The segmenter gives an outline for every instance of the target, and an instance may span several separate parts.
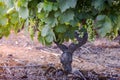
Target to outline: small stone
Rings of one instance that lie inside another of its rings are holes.
[[[0,57],[2,57],[2,54],[0,54]]]
[[[8,54],[8,58],[12,58],[14,56],[12,54]]]

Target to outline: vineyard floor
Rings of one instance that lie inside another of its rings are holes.
[[[74,54],[74,59],[72,64],[73,68],[73,74],[71,74],[66,77],[66,76],[62,70],[62,69],[59,58],[61,54],[61,51],[53,44],[52,46],[48,46],[46,47],[41,45],[35,38],[34,41],[31,41],[29,35],[24,32],[23,31],[17,34],[12,33],[8,38],[2,38],[0,41],[0,80],[57,80],[55,79],[62,80],[120,80],[120,48],[118,43],[117,42],[109,41],[105,39],[99,39],[91,43],[89,42],[85,45],[78,49]]]

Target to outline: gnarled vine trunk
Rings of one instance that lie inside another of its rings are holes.
[[[72,70],[72,64],[71,66],[72,62],[73,52],[78,48],[85,44],[87,41],[88,37],[88,33],[86,32],[84,32],[84,34],[82,38],[78,36],[80,35],[76,32],[75,33],[75,38],[77,39],[78,43],[77,44],[73,43],[71,43],[67,48],[67,46],[63,44],[59,44],[59,42],[55,42],[56,44],[60,49],[60,51],[61,49],[63,53],[62,54],[60,58],[61,62],[65,72],[68,73],[70,73]]]

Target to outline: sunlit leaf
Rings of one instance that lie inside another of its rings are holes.
[[[29,11],[27,7],[20,7],[19,9],[19,13],[20,17],[22,17],[24,19],[28,18],[29,14]]]
[[[5,0],[6,5],[10,8],[14,7],[14,1],[12,0]]]
[[[113,26],[112,27],[112,23],[109,17],[104,15],[99,15],[97,18],[97,22],[96,27],[100,28],[97,30],[100,36],[101,35],[103,37],[108,33],[110,32]]]
[[[8,20],[6,17],[1,17],[0,20],[0,25],[5,26],[7,24]]]
[[[74,8],[76,6],[77,0],[69,0],[71,1],[67,0],[59,0],[59,6],[61,11],[63,12],[70,8]]]
[[[47,36],[49,34],[50,28],[47,24],[43,29],[42,28],[41,34],[43,37]]]
[[[61,14],[59,18],[61,23],[69,22],[69,21],[74,19],[74,12],[70,10],[67,11],[62,14]]]
[[[37,6],[38,10],[38,13],[40,13],[44,5],[43,3],[39,3]]]
[[[46,39],[46,41],[50,43],[54,41],[55,39],[55,35],[53,31],[51,29],[48,35],[47,35],[45,39]]]
[[[57,25],[58,23],[57,19],[53,16],[50,16],[45,19],[45,23],[51,26],[51,27],[55,27],[56,23]]]
[[[49,2],[45,2],[47,3],[44,3],[44,8],[43,6],[44,11],[50,11],[48,12],[52,11],[53,4]]]

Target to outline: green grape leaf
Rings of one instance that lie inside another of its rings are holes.
[[[63,12],[70,8],[74,8],[76,6],[77,0],[69,0],[71,1],[67,0],[59,0],[59,7],[61,11],[62,12]]]
[[[120,16],[118,16],[117,25],[116,26],[120,31],[120,21],[119,23],[120,19]]]
[[[41,34],[42,33],[38,32],[38,38],[37,38],[39,42],[41,42],[44,46],[46,42],[45,43],[45,38],[41,36]]]
[[[10,24],[14,30],[17,35],[17,32],[22,28],[23,24],[23,23],[19,23],[15,24],[12,24],[14,25]]]
[[[20,7],[27,7],[28,5],[28,1],[26,0],[18,0],[17,2],[17,6]]]
[[[37,17],[42,20],[43,19],[44,20],[46,16],[47,18],[47,13],[43,12],[40,13],[39,14],[38,12]]]
[[[49,16],[45,19],[45,23],[49,25],[51,27],[53,27],[58,24],[58,23],[57,19],[53,16]]]
[[[0,25],[5,26],[7,24],[8,20],[6,17],[0,17]]]
[[[29,14],[29,11],[27,7],[20,7],[19,9],[19,13],[20,17],[22,17],[24,19],[28,18]]]
[[[16,12],[12,14],[11,14],[10,18],[10,22],[13,24],[17,24],[19,20],[18,15],[18,13]]]
[[[67,28],[67,26],[62,24],[60,25],[59,23],[59,25],[55,27],[55,31],[61,33],[62,33],[66,32]]]
[[[60,44],[64,42],[64,33],[60,33],[56,36],[58,36],[56,40],[57,42],[58,40]]]
[[[113,25],[118,23],[118,16],[112,14],[111,16],[110,14],[110,18],[113,24]]]
[[[48,11],[48,12],[52,11],[52,6],[54,5],[50,2],[45,2],[44,5],[43,9],[44,11]]]
[[[58,9],[58,4],[56,3],[54,3],[52,9],[55,11],[59,10]]]
[[[75,16],[73,11],[72,10],[68,10],[59,16],[60,22],[61,23],[69,22],[69,21],[74,19],[74,15]]]
[[[55,39],[55,35],[53,31],[54,30],[50,30],[49,34],[45,37],[47,38],[45,38],[48,43],[50,43],[54,41]]]
[[[70,23],[73,27],[77,26],[79,22],[77,21],[79,20],[73,19],[75,20],[71,20]]]
[[[14,3],[13,0],[5,0],[6,5],[10,8],[14,7]]]
[[[43,3],[39,3],[37,6],[38,10],[38,13],[40,13],[43,8],[44,4]]]
[[[106,16],[107,15],[98,15],[96,19],[98,21],[104,20]]]
[[[49,25],[45,25],[45,28],[44,26],[41,32],[41,36],[44,37],[48,35],[50,30],[50,26]]]
[[[6,14],[7,10],[7,9],[4,3],[2,2],[0,2],[0,16],[2,16]]]
[[[94,8],[100,11],[105,9],[104,0],[94,0],[92,6],[93,4]]]
[[[56,11],[54,15],[56,18],[61,15],[61,12],[60,11]]]
[[[97,28],[100,28],[98,29],[97,30],[98,34],[102,37],[105,37],[107,33],[109,33],[111,30],[113,26],[112,27],[112,23],[109,17],[104,15],[102,15],[104,16],[100,15],[96,18],[98,19],[96,25]]]

